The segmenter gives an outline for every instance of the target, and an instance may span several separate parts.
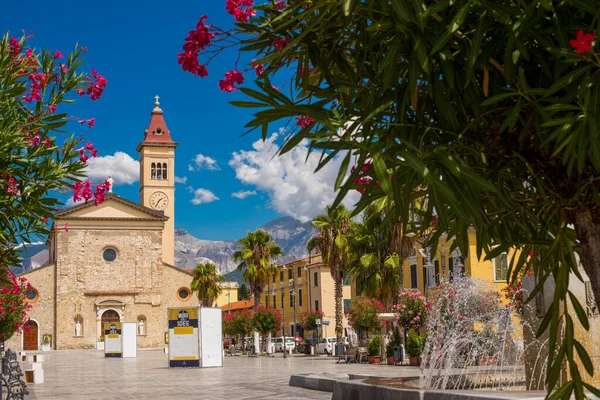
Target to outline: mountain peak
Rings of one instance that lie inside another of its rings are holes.
[[[189,235],[189,234],[185,229],[181,228],[175,228],[174,232],[175,236],[182,236]]]

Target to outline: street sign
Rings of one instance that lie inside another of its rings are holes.
[[[321,323],[321,319],[316,319],[316,321],[315,321],[317,325],[320,325]]]
[[[329,325],[330,323],[330,321],[323,321],[322,324],[325,325]]]

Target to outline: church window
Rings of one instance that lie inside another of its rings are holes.
[[[157,163],[157,174],[156,179],[162,179],[162,165],[161,163]]]
[[[190,289],[186,287],[182,287],[178,289],[177,294],[179,300],[184,301],[188,301],[191,297],[192,293]]]
[[[154,163],[151,163],[151,179],[157,179],[156,174],[156,163],[152,162]]]
[[[162,179],[168,179],[167,168],[167,163],[163,163],[162,167],[163,171],[162,175]]]
[[[33,302],[37,301],[39,294],[36,288],[30,287],[26,292],[26,297],[29,302]]]
[[[115,250],[111,248],[109,248],[104,250],[103,255],[104,260],[110,262],[114,261],[116,258],[117,254]]]

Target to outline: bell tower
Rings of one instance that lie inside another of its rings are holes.
[[[149,126],[144,132],[144,140],[138,145],[137,150],[140,154],[140,203],[145,206],[163,212],[169,218],[165,223],[162,235],[163,261],[168,264],[174,265],[174,227],[175,222],[174,213],[175,209],[174,204],[175,179],[174,162],[177,143],[173,141],[165,122],[163,111],[160,107],[159,96],[156,96],[155,108],[151,112],[151,118]]]

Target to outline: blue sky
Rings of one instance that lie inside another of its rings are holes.
[[[187,180],[176,185],[176,226],[186,229],[199,238],[217,240],[238,238],[247,232],[275,218],[288,215],[305,220],[320,212],[333,197],[331,187],[335,178],[336,163],[318,176],[312,176],[314,161],[304,166],[305,146],[281,160],[272,157],[282,139],[274,137],[266,144],[255,143],[259,138],[258,132],[242,137],[245,123],[252,117],[250,111],[231,106],[228,101],[245,98],[240,92],[224,93],[217,87],[218,80],[233,67],[237,52],[223,53],[209,65],[209,77],[200,79],[183,72],[176,60],[188,31],[193,28],[201,15],[206,14],[209,18],[207,22],[228,29],[234,20],[224,11],[225,0],[195,1],[122,1],[84,2],[68,0],[59,3],[34,0],[26,3],[8,2],[3,7],[2,32],[8,31],[19,37],[22,30],[33,30],[35,38],[29,42],[30,46],[62,51],[66,55],[78,43],[88,49],[82,69],[89,72],[93,67],[109,81],[101,100],[91,101],[88,97],[76,98],[78,104],[65,106],[68,113],[79,118],[96,118],[96,125],[91,129],[74,123],[69,126],[76,135],[84,134],[86,139],[96,144],[101,157],[114,156],[116,152],[124,152],[137,161],[139,155],[135,150],[149,122],[155,94],[159,95],[167,124],[172,136],[179,144],[176,153],[176,175]],[[128,177],[117,181],[115,193],[139,202],[139,182]],[[93,167],[96,174],[103,173],[107,165],[123,170],[132,170],[132,160],[121,154],[118,161],[100,160]],[[198,154],[216,161],[217,169],[208,169],[205,162],[199,170],[189,171],[189,166]],[[194,192],[200,188],[204,199],[213,201],[193,205]],[[240,191],[253,193],[243,199],[235,198],[231,194]],[[246,77],[248,86],[253,75],[249,72]]]

